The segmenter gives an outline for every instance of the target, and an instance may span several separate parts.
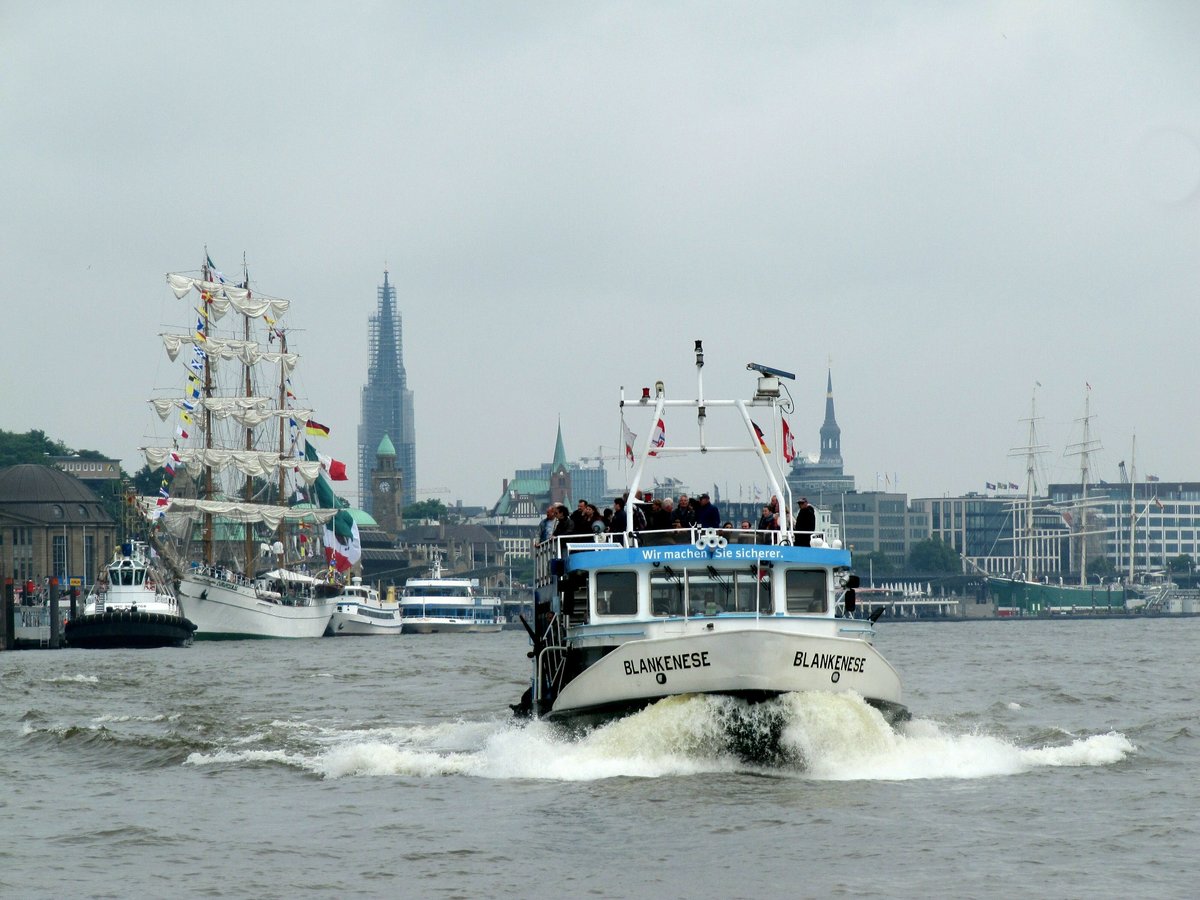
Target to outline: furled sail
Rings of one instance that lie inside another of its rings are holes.
[[[203,296],[214,319],[221,319],[231,306],[238,312],[251,318],[260,318],[266,315],[276,318],[284,314],[290,306],[290,301],[284,299],[254,297],[246,288],[215,282],[178,274],[167,274],[167,282],[176,297],[181,299],[193,288]]]
[[[300,509],[253,503],[199,500],[182,498],[173,498],[162,508],[167,516],[181,516],[190,519],[198,519],[204,515],[209,514],[238,522],[262,522],[272,529],[278,528],[281,523],[324,523],[333,518],[337,511],[314,508]]]
[[[297,408],[268,408],[271,398],[251,397],[231,397],[227,398],[192,399],[186,398],[154,398],[149,401],[162,421],[178,409],[195,414],[207,408],[217,419],[232,418],[243,426],[254,427],[272,418],[293,418],[298,421],[305,420],[311,416],[312,410]]]
[[[282,365],[287,373],[293,371],[299,361],[299,355],[294,353],[286,353],[265,349],[256,341],[225,339],[213,337],[203,338],[192,335],[170,333],[161,335],[169,359],[174,362],[185,344],[198,346],[211,356],[228,360],[236,359],[247,365],[255,365],[262,361]]]
[[[142,451],[150,469],[160,469],[169,461],[181,463],[193,477],[198,476],[205,466],[218,471],[231,467],[249,477],[275,476],[280,470],[286,472],[294,470],[307,484],[311,484],[320,472],[320,463],[268,451],[191,448],[142,447]]]

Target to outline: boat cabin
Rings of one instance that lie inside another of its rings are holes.
[[[714,532],[696,528],[688,530],[689,544],[657,544],[654,532],[603,535],[604,541],[551,540],[537,548],[539,581],[547,587],[555,585],[561,597],[552,612],[562,614],[571,628],[621,622],[662,622],[694,619],[721,620],[763,617],[784,618],[796,616],[830,618],[841,612],[838,602],[851,563],[848,551],[826,547],[819,535],[808,548],[779,543],[778,533],[729,530]]]

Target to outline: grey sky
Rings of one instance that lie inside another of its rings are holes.
[[[144,401],[171,373],[156,333],[190,324],[162,274],[198,267],[204,247],[229,272],[246,252],[254,288],[293,300],[293,346],[305,356],[298,386],[333,433],[322,449],[352,464],[366,358],[366,322],[387,260],[404,317],[406,369],[416,396],[419,488],[449,487],[443,499],[491,504],[511,470],[549,460],[559,414],[569,455],[616,453],[616,392],[665,379],[670,393],[692,395],[691,340],[706,340],[705,393],[746,396],[750,359],[795,371],[797,446],[816,450],[827,361],[831,359],[847,470],[868,490],[884,472],[917,497],[982,488],[986,480],[1023,481],[1023,463],[1007,454],[1020,443],[1035,379],[1051,478],[1070,481],[1078,464],[1061,456],[1090,381],[1099,439],[1098,476],[1113,480],[1136,429],[1139,470],[1172,479],[1200,479],[1195,345],[1200,246],[1200,7],[1189,3],[916,4],[94,3],[0,2],[0,303],[2,322],[0,428],[47,434],[120,457],[132,472],[156,420]],[[737,468],[693,479],[735,490],[754,473]]]

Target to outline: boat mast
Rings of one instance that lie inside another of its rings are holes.
[[[212,383],[211,356],[206,352],[204,356],[204,431],[205,437],[204,444],[206,451],[212,451],[212,414],[209,402],[212,396]],[[203,557],[206,565],[214,565],[213,517],[208,511],[203,514]],[[204,468],[204,499],[210,502],[213,498],[213,478],[211,465],[208,461],[210,454],[206,453],[206,462]],[[210,283],[212,277],[206,245],[202,270],[203,282]],[[209,307],[207,297],[203,297],[201,304],[206,325],[205,334],[210,333]]]
[[[1128,581],[1132,585],[1134,579],[1136,555],[1136,524],[1137,520],[1136,507],[1136,433],[1132,437],[1131,462],[1129,477],[1130,487],[1130,521],[1129,544],[1129,562]]]
[[[1080,586],[1087,585],[1087,510],[1088,482],[1090,471],[1090,455],[1092,451],[1099,449],[1099,442],[1091,439],[1090,430],[1090,398],[1091,386],[1086,384],[1082,442],[1068,448],[1067,455],[1078,455],[1080,459],[1081,483],[1081,500],[1079,506],[1079,520],[1075,525],[1080,541]]]
[[[1025,459],[1026,473],[1026,492],[1024,512],[1024,532],[1022,540],[1024,553],[1024,577],[1026,581],[1034,581],[1034,550],[1033,501],[1036,488],[1036,472],[1037,458],[1045,452],[1047,448],[1037,443],[1037,423],[1039,419],[1036,415],[1036,391],[1041,382],[1036,382],[1031,396],[1031,413],[1027,421],[1029,425],[1027,443],[1024,448],[1015,448],[1010,452],[1009,457],[1023,455]],[[1019,549],[1014,546],[1014,567],[1018,557]]]
[[[281,411],[287,406],[286,368],[281,358],[280,369],[279,398],[279,407]],[[285,474],[282,466],[278,470],[277,483],[277,499],[280,505],[285,505]],[[284,457],[286,425],[285,418],[281,413],[279,417],[279,425],[278,446],[280,457]],[[279,562],[286,564],[287,556],[286,527],[282,520],[276,530],[277,541],[284,547],[284,559]],[[282,328],[277,331],[280,341],[280,350],[282,355],[286,355],[287,349],[285,332]]]
[[[243,553],[244,551],[243,572],[247,578],[253,578],[255,574],[256,560],[252,523],[246,521],[243,525],[244,541]],[[244,381],[243,385],[244,397],[249,398],[253,396],[251,371],[251,363],[245,362],[243,366]],[[247,474],[244,483],[243,496],[247,504],[252,504],[254,491],[253,477]],[[254,428],[248,424],[245,430],[244,449],[251,452],[254,448]],[[243,313],[243,339],[248,345],[250,340],[250,317],[248,313]],[[243,282],[248,291],[248,274],[244,256],[243,259]]]

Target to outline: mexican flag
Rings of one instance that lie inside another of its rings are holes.
[[[324,544],[326,562],[341,572],[345,572],[360,560],[362,551],[358,526],[347,509],[348,504],[336,496],[323,471],[313,484],[313,496],[319,508],[339,510],[325,526]],[[319,455],[311,445],[306,445],[305,456],[310,461],[319,461]]]

